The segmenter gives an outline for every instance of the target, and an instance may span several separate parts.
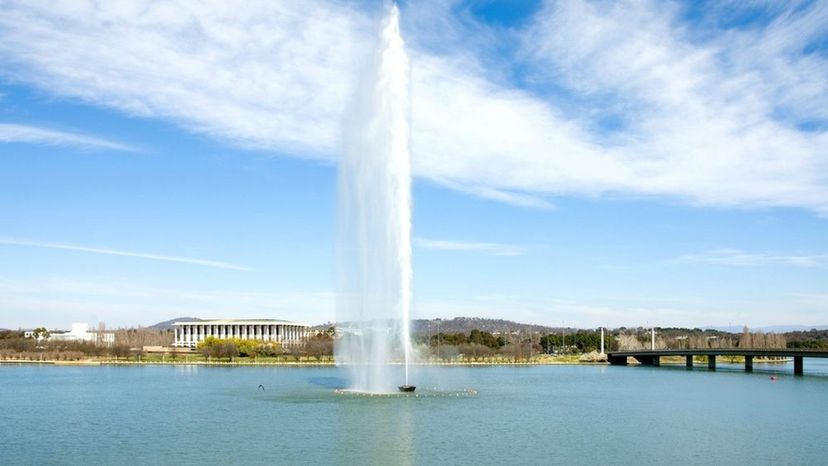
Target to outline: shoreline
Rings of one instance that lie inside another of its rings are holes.
[[[276,361],[256,362],[252,361],[232,362],[206,361],[129,361],[95,360],[62,361],[46,360],[40,361],[18,360],[2,360],[0,365],[25,365],[80,366],[172,366],[176,365],[185,366],[215,366],[219,367],[246,366],[262,367],[266,366],[283,367],[336,367],[336,362],[284,361]],[[550,361],[532,361],[530,362],[472,362],[416,363],[411,365],[415,367],[439,366],[458,367],[481,366],[547,366],[562,365],[609,366],[607,362]]]
[[[81,366],[202,366],[229,367],[336,367],[336,363],[332,361],[214,361],[198,360],[194,361],[178,360],[114,360],[110,359],[58,360],[29,360],[7,359],[0,361],[0,366],[7,365],[43,365],[76,367]],[[545,359],[533,361],[473,361],[451,362],[424,362],[412,363],[412,367],[442,366],[449,367],[506,366],[610,366],[607,361],[550,360]],[[783,360],[754,360],[754,365],[779,365],[788,363],[792,361],[784,358]],[[683,362],[668,360],[663,360],[661,366],[683,366]],[[737,362],[722,362],[726,364],[741,365],[743,361]],[[390,365],[402,365],[402,363],[393,363]],[[631,362],[630,365],[641,365]]]

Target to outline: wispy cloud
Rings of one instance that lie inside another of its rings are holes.
[[[27,143],[51,145],[74,146],[83,148],[125,151],[136,152],[136,148],[129,145],[105,139],[82,134],[55,130],[34,126],[6,123],[0,123],[0,142],[7,143]]]
[[[736,249],[716,249],[700,253],[685,255],[677,259],[677,262],[691,262],[708,263],[741,267],[752,267],[781,266],[811,268],[823,268],[828,267],[828,254],[796,255],[783,255],[763,253],[748,252]]]
[[[472,194],[514,204],[547,207],[545,199],[555,195],[602,196],[613,195],[666,197],[700,205],[732,207],[790,206],[828,213],[828,129],[828,56],[810,52],[828,27],[828,4],[821,2],[791,3],[770,9],[766,23],[731,29],[703,19],[688,23],[681,3],[654,1],[607,3],[575,0],[547,3],[524,29],[505,31],[477,23],[470,17],[458,22],[445,19],[446,7],[431,8],[435,2],[408,2],[405,9],[416,19],[403,25],[411,56],[413,166],[417,175]],[[53,4],[9,0],[0,19],[0,59],[6,77],[56,93],[143,116],[171,120],[188,129],[233,142],[297,156],[335,160],[339,143],[340,119],[351,89],[351,80],[372,40],[375,14],[337,1],[213,3],[197,8],[172,2]],[[500,42],[518,48],[508,57],[491,53]],[[460,40],[473,30],[475,40]],[[441,41],[429,40],[437,30]],[[508,78],[520,74],[520,84]]]
[[[0,327],[66,326],[75,321],[97,322],[104,319],[109,326],[126,326],[147,325],[177,317],[190,316],[205,318],[280,318],[313,324],[334,320],[335,294],[326,291],[292,292],[288,291],[227,288],[199,289],[185,286],[149,284],[138,281],[110,281],[99,278],[25,280],[0,276]]]
[[[469,185],[446,180],[439,180],[438,183],[448,188],[458,191],[464,192],[481,198],[494,200],[518,206],[543,210],[551,210],[555,209],[555,205],[547,200],[539,196],[520,192],[509,191],[483,186]]]
[[[220,261],[202,259],[178,256],[147,253],[74,244],[32,240],[9,238],[0,238],[0,244],[4,245],[46,248],[119,256],[151,260],[180,263],[223,269],[246,271],[252,270],[249,267]]]
[[[745,317],[750,327],[783,324],[793,321],[810,322],[820,322],[825,308],[805,304],[792,306],[789,299],[730,301],[714,303],[683,303],[644,299],[636,303],[629,303],[613,299],[608,302],[603,299],[583,298],[541,297],[536,296],[490,296],[460,299],[439,299],[420,298],[414,307],[417,318],[468,316],[495,318],[505,318],[519,322],[534,323],[556,327],[594,328],[599,326],[630,327],[641,325],[697,327],[701,321],[714,325],[729,325],[735,322],[734,316]],[[742,309],[743,313],[734,312],[734,309]]]
[[[496,256],[518,256],[525,254],[525,248],[520,246],[498,243],[478,242],[474,242],[450,240],[442,240],[422,238],[415,238],[415,244],[421,248],[446,251],[466,251],[483,253]]]

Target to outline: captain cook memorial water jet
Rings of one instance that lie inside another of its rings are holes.
[[[348,368],[351,380],[350,390],[374,393],[415,390],[409,383],[409,366],[411,362],[410,315],[412,279],[411,216],[411,164],[409,146],[408,105],[409,101],[408,62],[399,28],[399,10],[394,4],[381,29],[376,50],[372,54],[360,79],[345,118],[342,156],[339,167],[337,261],[337,317],[340,335],[336,343],[336,361]],[[404,365],[404,386],[394,387],[400,382],[393,365],[397,361]]]

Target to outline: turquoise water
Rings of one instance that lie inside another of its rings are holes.
[[[565,464],[774,464],[828,464],[828,450],[824,435],[828,422],[828,363],[806,359],[805,371],[815,375],[792,377],[790,364],[750,374],[725,367],[712,373],[704,369],[584,366],[484,367],[420,367],[414,377],[425,397],[374,398],[337,394],[343,372],[335,368],[153,366],[64,367],[0,365],[0,414],[3,418],[1,464]],[[477,396],[467,396],[458,389],[476,388]]]

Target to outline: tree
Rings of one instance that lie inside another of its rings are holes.
[[[739,340],[739,348],[753,348],[753,342],[748,327],[744,326],[742,334]]]
[[[642,344],[635,335],[625,334],[621,334],[617,337],[618,349],[621,350],[639,350],[644,348]]]
[[[451,361],[455,359],[459,354],[458,348],[456,346],[444,344],[438,347],[437,354],[438,358],[442,360],[447,360]]]
[[[233,341],[224,341],[218,345],[218,356],[224,358],[228,358],[230,362],[233,362],[234,358],[240,355],[239,349]]]
[[[117,359],[124,357],[128,357],[130,353],[130,348],[126,345],[113,345],[110,350],[112,355]]]
[[[288,349],[289,354],[293,357],[295,361],[299,361],[303,353],[302,348],[298,345],[291,345]]]
[[[48,339],[50,336],[50,332],[44,327],[39,327],[35,329],[34,329],[32,333],[32,338],[38,341],[42,339]]]
[[[97,345],[103,345],[105,342],[105,322],[101,321],[100,321],[98,325],[98,327],[96,335],[96,341]]]
[[[306,352],[317,359],[317,361],[321,361],[322,357],[333,354],[333,339],[331,335],[326,332],[315,335],[308,340],[306,344]]]

